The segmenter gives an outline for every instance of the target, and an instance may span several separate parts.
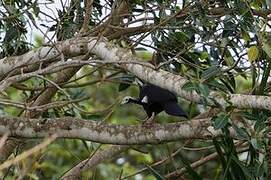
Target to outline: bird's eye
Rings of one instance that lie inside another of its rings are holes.
[[[129,102],[129,98],[125,97],[122,101],[121,105],[122,104],[125,104]]]
[[[126,99],[126,103],[129,103],[131,99],[132,98],[128,97]]]

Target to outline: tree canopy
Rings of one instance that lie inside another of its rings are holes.
[[[197,1],[185,0],[176,1],[160,0],[114,0],[60,0],[52,1],[0,0],[0,172],[0,176],[9,179],[134,179],[138,180],[143,179],[267,179],[271,178],[270,130],[271,100],[270,94],[271,48],[271,0],[201,0]],[[156,124],[151,127],[142,126],[142,121],[146,115],[142,107],[134,105],[120,105],[122,98],[127,95],[138,97],[139,89],[137,81],[148,83],[164,88],[176,94],[181,105],[188,115],[188,119],[172,116],[162,113],[155,117]]]

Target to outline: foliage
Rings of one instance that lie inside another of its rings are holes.
[[[180,100],[191,118],[208,111],[213,108],[217,108],[219,112],[211,118],[214,129],[223,131],[224,136],[208,142],[192,141],[183,142],[179,141],[160,145],[144,145],[137,147],[133,147],[110,160],[105,161],[95,168],[83,173],[83,178],[104,179],[120,179],[133,173],[142,168],[147,168],[133,179],[163,179],[179,168],[185,167],[187,171],[178,175],[184,178],[203,179],[270,179],[271,175],[270,146],[270,111],[258,109],[238,109],[229,103],[222,107],[216,100],[209,97],[210,93],[214,90],[227,101],[227,94],[239,93],[253,95],[270,95],[270,83],[269,78],[271,67],[270,1],[254,0],[197,1],[137,0],[127,1],[127,7],[118,12],[113,11],[121,6],[120,1],[98,1],[93,1],[90,19],[87,23],[87,33],[82,35],[105,36],[111,40],[111,35],[117,34],[123,29],[142,25],[142,28],[151,27],[143,33],[139,31],[134,34],[124,33],[113,38],[113,42],[126,48],[130,48],[134,54],[144,60],[144,64],[148,60],[156,67],[181,76],[189,80],[182,88],[188,92],[195,92],[200,95],[202,106],[188,101]],[[119,106],[120,99],[126,95],[138,96],[138,89],[135,84],[135,76],[116,66],[95,63],[84,67],[67,82],[59,84],[61,87],[50,101],[54,102],[78,100],[76,102],[50,108],[42,112],[41,117],[58,117],[69,116],[117,124],[139,124],[138,119],[144,119],[143,110],[132,104],[127,107]],[[0,59],[7,57],[21,55],[32,49],[40,47],[47,43],[69,39],[81,35],[84,18],[89,10],[86,1],[79,0],[61,1],[47,1],[0,0]],[[5,176],[7,180],[17,178],[23,175],[30,179],[57,179],[77,163],[89,157],[101,144],[80,140],[69,140],[59,139],[42,152],[25,159],[7,170],[0,172],[0,176]],[[52,85],[49,80],[33,77],[13,85],[1,94],[1,98],[28,105],[35,101],[40,94],[48,87]],[[0,115],[23,116],[28,113],[19,107],[0,105]],[[201,167],[196,169],[192,163],[207,155],[216,152],[218,160],[204,162]],[[157,123],[166,123],[180,120],[163,114],[156,118]],[[24,146],[17,149],[19,153],[37,144],[40,140],[27,140]],[[57,72],[44,77],[50,80],[58,78]],[[237,132],[238,140],[233,139],[230,132],[233,128]],[[152,164],[165,158],[169,159],[157,167]],[[54,61],[38,65],[42,68],[50,65]],[[213,107],[208,107],[208,102],[213,102]],[[62,56],[63,60],[66,61],[70,58]],[[178,150],[174,157],[169,157]],[[112,12],[121,14],[109,14]],[[108,146],[102,145],[102,149]],[[248,148],[241,152],[242,148]]]

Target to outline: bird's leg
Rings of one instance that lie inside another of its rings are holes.
[[[154,119],[155,115],[155,114],[153,111],[151,117],[148,117],[144,120],[142,124],[143,126],[148,128],[152,127],[155,123]]]

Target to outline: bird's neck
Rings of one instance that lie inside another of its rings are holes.
[[[133,103],[141,105],[145,104],[139,100],[134,98],[130,98],[130,102]]]

